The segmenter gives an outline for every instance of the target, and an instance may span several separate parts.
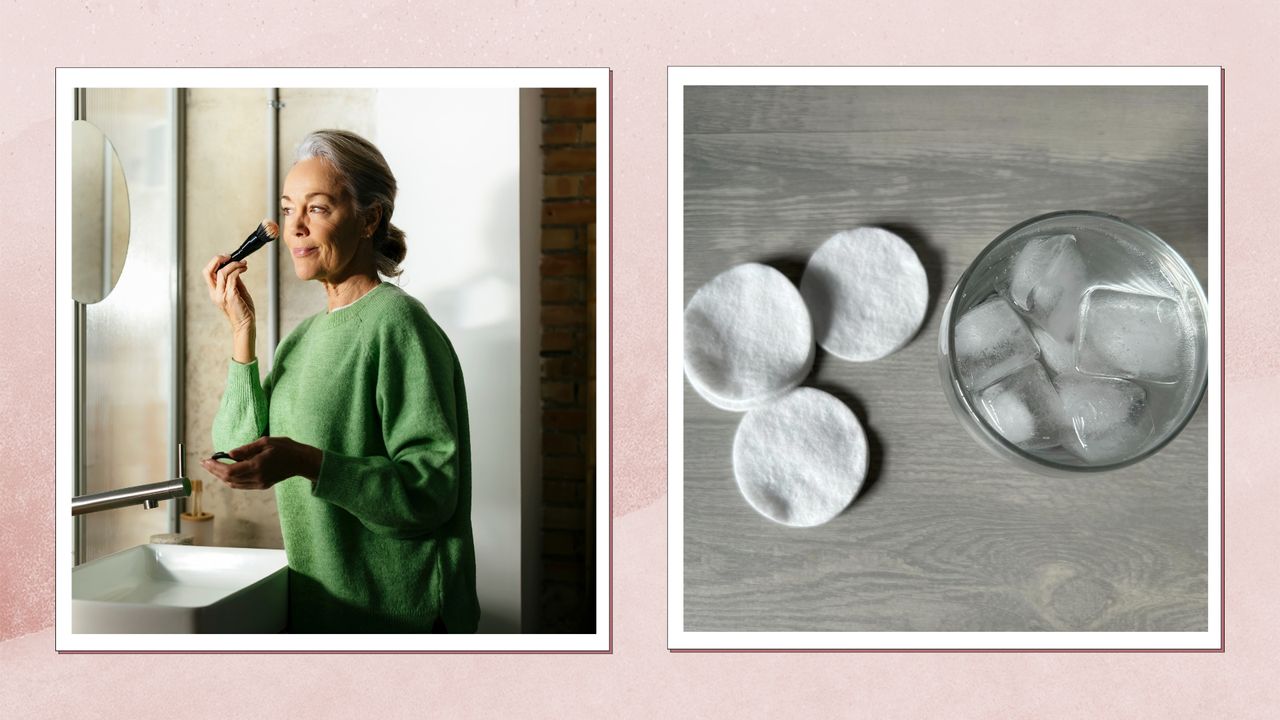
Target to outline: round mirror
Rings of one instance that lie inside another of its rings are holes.
[[[120,276],[127,252],[130,230],[130,207],[123,167],[112,144],[102,132],[90,122],[78,120],[73,122],[72,153],[72,254],[73,266],[72,293],[75,300],[87,304],[99,302],[111,292]]]

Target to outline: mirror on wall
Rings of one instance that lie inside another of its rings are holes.
[[[73,262],[72,295],[77,302],[88,304],[97,303],[104,299],[116,285],[122,271],[128,247],[130,231],[130,209],[127,185],[120,159],[110,141],[100,129],[88,121],[78,120],[73,122],[72,145],[72,254]]]

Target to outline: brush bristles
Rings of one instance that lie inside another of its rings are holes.
[[[261,224],[262,227],[268,237],[272,240],[278,239],[279,233],[279,227],[277,223],[268,219],[264,219]]]

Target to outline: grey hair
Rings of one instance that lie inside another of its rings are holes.
[[[398,277],[403,271],[399,266],[406,256],[407,248],[404,232],[390,223],[397,192],[396,180],[381,152],[368,140],[350,131],[327,129],[314,131],[303,138],[296,151],[295,162],[311,158],[321,158],[331,165],[338,174],[355,204],[356,210],[362,214],[376,206],[381,206],[381,219],[372,236],[377,272],[388,277]]]

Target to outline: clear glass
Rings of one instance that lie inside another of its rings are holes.
[[[951,294],[942,315],[939,336],[940,368],[944,393],[964,428],[990,452],[1025,468],[1054,476],[1106,471],[1134,464],[1153,454],[1177,436],[1195,412],[1205,392],[1207,379],[1206,334],[1207,301],[1203,290],[1190,267],[1176,251],[1150,231],[1119,218],[1091,211],[1062,211],[1034,217],[1005,231],[984,249],[961,276]],[[969,388],[961,380],[955,352],[956,325],[964,314],[1008,288],[1011,260],[1031,239],[1065,233],[1074,235],[1085,265],[1088,286],[1174,299],[1182,310],[1190,338],[1177,382],[1139,382],[1146,392],[1147,411],[1154,422],[1154,429],[1145,441],[1135,445],[1122,457],[1092,464],[1058,445],[1042,449],[1027,449],[1008,441],[979,410],[981,388]]]

